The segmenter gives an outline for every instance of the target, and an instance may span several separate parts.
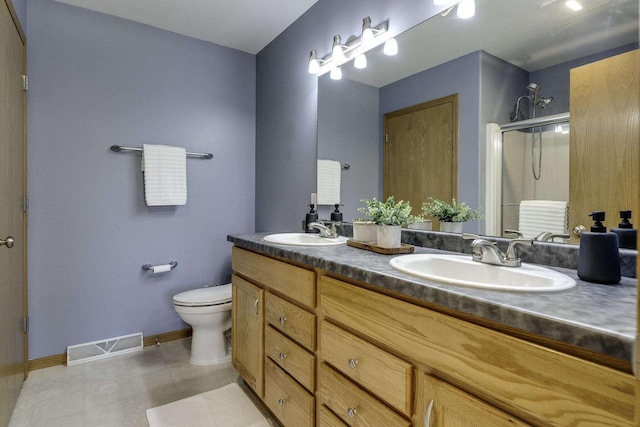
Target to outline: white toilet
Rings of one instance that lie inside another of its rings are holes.
[[[173,303],[176,311],[184,321],[192,326],[192,337],[190,363],[197,365],[211,365],[225,362],[230,360],[231,356],[227,351],[225,332],[231,328],[232,284],[201,288],[179,293],[173,297]]]

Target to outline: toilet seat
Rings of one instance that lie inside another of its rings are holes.
[[[230,303],[232,299],[232,284],[226,284],[222,285],[196,289],[183,292],[178,294],[173,297],[173,301],[174,305],[188,307],[199,307],[220,305]]]

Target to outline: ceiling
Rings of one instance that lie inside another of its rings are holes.
[[[60,2],[115,16],[242,51],[252,54],[258,53],[318,1],[316,0],[180,0],[55,0]]]

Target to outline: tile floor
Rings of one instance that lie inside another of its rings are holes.
[[[207,367],[191,365],[188,361],[190,349],[190,339],[183,339],[146,347],[143,351],[85,363],[69,367],[59,366],[30,372],[29,377],[24,384],[11,420],[9,427],[107,427],[147,427],[146,414],[147,409],[221,387],[238,380],[238,374],[230,363]]]

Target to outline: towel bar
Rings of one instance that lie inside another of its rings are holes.
[[[129,147],[116,145],[112,145],[110,148],[112,152],[133,151],[138,151],[142,152],[144,150],[140,147]],[[188,152],[185,154],[190,157],[209,159],[213,159],[213,154],[209,153],[200,153]]]

